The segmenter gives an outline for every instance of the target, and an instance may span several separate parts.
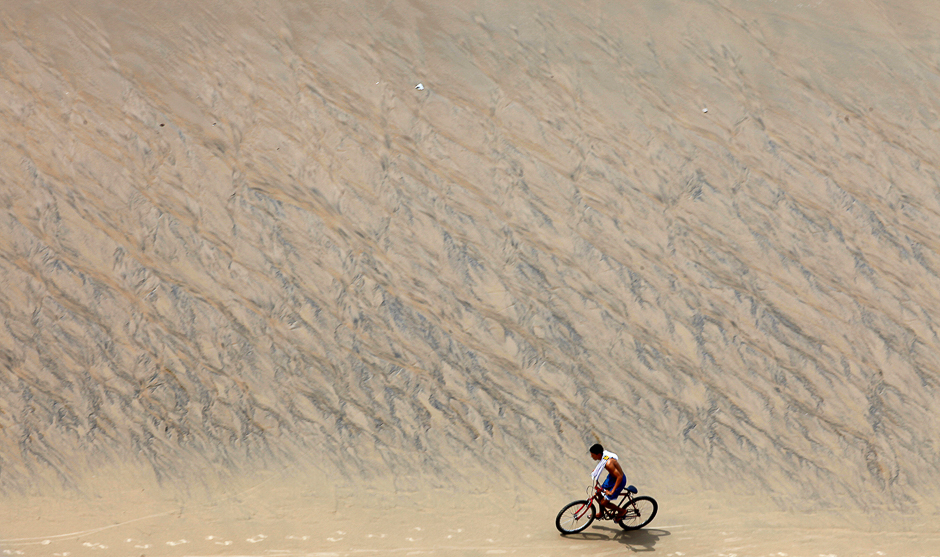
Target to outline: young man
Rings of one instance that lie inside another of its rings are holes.
[[[606,450],[599,444],[595,444],[588,449],[593,460],[599,461],[592,475],[596,482],[603,470],[607,470],[607,476],[601,487],[603,497],[598,501],[601,505],[615,513],[615,521],[621,518],[625,512],[617,506],[614,502],[621,493],[626,484],[624,472],[619,464],[617,455]]]

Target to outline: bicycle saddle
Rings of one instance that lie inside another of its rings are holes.
[[[629,492],[633,494],[637,494],[638,492],[637,488],[635,486],[631,485],[630,485],[625,488],[628,492]]]

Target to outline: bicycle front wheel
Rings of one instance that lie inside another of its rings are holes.
[[[571,534],[581,532],[591,524],[595,518],[596,510],[593,504],[588,500],[580,500],[570,503],[561,509],[556,518],[555,523],[557,529],[563,534]]]
[[[653,498],[646,496],[641,496],[633,499],[625,505],[626,513],[622,519],[617,523],[625,530],[634,530],[639,529],[647,525],[652,521],[656,514],[658,509],[658,504]]]

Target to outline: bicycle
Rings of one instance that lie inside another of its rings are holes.
[[[652,497],[646,496],[633,497],[638,493],[637,488],[632,485],[625,487],[616,505],[621,511],[625,511],[622,517],[615,515],[613,511],[595,503],[604,496],[600,487],[595,481],[594,488],[594,493],[589,499],[574,501],[563,507],[556,517],[555,524],[557,529],[564,535],[577,533],[583,531],[595,520],[612,520],[625,530],[636,530],[642,528],[650,523],[656,515],[658,508],[658,503]],[[592,488],[588,488],[589,495]]]

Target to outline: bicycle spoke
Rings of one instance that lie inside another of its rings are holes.
[[[651,497],[641,496],[631,501],[626,509],[626,513],[620,522],[621,527],[625,529],[630,530],[641,528],[646,525],[655,517],[658,505]]]
[[[594,519],[593,506],[587,501],[577,501],[568,505],[561,510],[556,518],[556,527],[564,534],[577,533],[587,528]]]

